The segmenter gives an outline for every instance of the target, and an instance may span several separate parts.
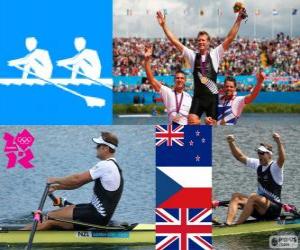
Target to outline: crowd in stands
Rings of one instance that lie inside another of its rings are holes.
[[[237,38],[231,45],[229,49],[225,54],[219,69],[219,75],[229,75],[233,76],[240,75],[250,75],[254,74],[261,68],[268,70],[269,76],[273,77],[288,76],[298,80],[300,79],[300,38],[295,38],[291,39],[282,33],[278,33],[275,39],[256,39]],[[190,67],[175,47],[170,44],[165,38],[154,39],[134,38],[115,38],[113,47],[114,51],[114,75],[119,76],[139,76],[144,75],[143,58],[144,47],[152,43],[154,49],[152,63],[152,68],[155,75],[173,75],[176,69]],[[186,46],[197,51],[196,38],[184,38],[180,41]],[[223,40],[219,38],[212,38],[211,43],[212,48],[218,46]],[[140,90],[147,89],[148,87],[135,86]],[[271,86],[271,89],[276,89],[278,86]],[[289,88],[283,87],[285,92]]]

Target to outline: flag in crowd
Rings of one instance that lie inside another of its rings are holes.
[[[126,14],[127,12],[127,16],[132,16],[132,9],[127,9]]]
[[[131,9],[127,9],[126,11],[126,15],[129,16],[133,16],[133,10]],[[297,15],[298,11],[298,9],[294,8],[291,9],[291,14],[293,15]],[[221,8],[217,8],[217,14],[218,16],[222,16],[223,14],[223,12]],[[279,13],[277,9],[272,9],[272,15],[274,16],[279,15]],[[183,15],[188,15],[190,12],[191,11],[187,8],[186,8],[184,9],[183,10]],[[259,9],[255,9],[254,12],[255,15],[257,16],[261,15],[261,10]],[[151,10],[150,9],[146,9],[145,11],[146,15],[150,15],[151,14]],[[204,10],[202,9],[199,10],[199,15],[202,16],[205,14]],[[163,11],[164,15],[168,15],[168,10],[166,7]]]
[[[274,15],[279,15],[278,11],[275,9],[273,9],[272,12],[273,15],[276,16]]]
[[[295,7],[292,11],[292,15],[297,15],[298,9],[295,9]]]
[[[223,14],[222,10],[219,8],[218,7],[217,12],[218,16],[222,16]]]

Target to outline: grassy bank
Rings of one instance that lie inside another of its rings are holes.
[[[251,104],[246,106],[244,110],[245,113],[300,113],[300,104],[279,104],[272,103],[268,104]],[[152,104],[140,106],[137,106],[129,104],[114,104],[113,110],[115,115],[116,114],[152,114],[153,110],[156,109],[159,115],[164,113],[164,107],[161,105],[156,105]]]

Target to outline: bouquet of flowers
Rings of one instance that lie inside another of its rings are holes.
[[[242,16],[241,14],[242,19],[244,19],[248,18],[248,15],[245,8],[244,4],[240,2],[236,2],[233,8],[234,12],[235,13],[242,12]]]

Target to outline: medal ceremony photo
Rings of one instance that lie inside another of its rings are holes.
[[[299,1],[278,1],[175,1],[133,1],[119,0],[114,2],[113,65],[114,124],[165,124],[156,127],[156,249],[266,249],[299,248],[300,208],[299,191],[300,172],[297,167],[299,140],[300,87],[299,83],[300,55]],[[184,160],[194,149],[195,143],[208,139],[197,135],[207,135],[200,128],[211,127],[211,162],[207,161],[204,145],[194,152],[196,164]],[[187,148],[185,153],[179,153],[179,147]],[[170,151],[160,148],[164,146],[169,147]],[[166,200],[167,193],[174,195]],[[198,214],[194,209],[203,209]],[[208,196],[211,203],[205,203]],[[195,194],[190,196],[191,188]],[[164,157],[164,161],[157,160]]]

